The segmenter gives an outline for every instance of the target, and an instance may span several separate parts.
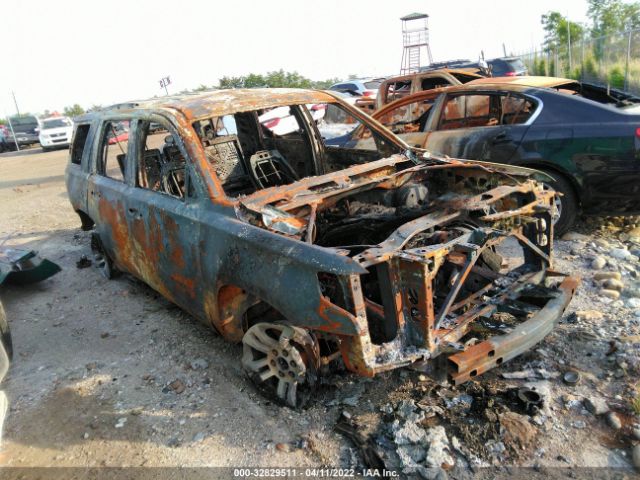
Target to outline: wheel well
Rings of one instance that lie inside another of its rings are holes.
[[[240,341],[246,330],[256,323],[263,322],[277,321],[286,318],[278,310],[267,302],[236,285],[228,284],[224,284],[219,287],[217,293],[217,319],[214,323],[215,328],[226,338],[232,341]]]
[[[95,224],[95,223],[90,216],[81,210],[76,210],[76,212],[80,218],[81,222],[81,229],[85,231],[91,230]]]
[[[573,192],[580,203],[582,199],[581,190],[577,182],[574,177],[568,174],[564,171],[554,166],[549,165],[545,164],[535,163],[527,163],[520,166],[532,169],[544,171],[548,171],[558,176],[561,176],[572,188]]]

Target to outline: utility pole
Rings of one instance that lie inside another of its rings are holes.
[[[633,30],[632,30],[630,25],[629,25],[627,49],[625,68],[624,90],[626,91],[628,88],[629,66],[631,53],[631,46],[632,36]]]
[[[15,106],[17,113],[18,116],[20,116],[20,112],[18,106],[16,98],[14,91],[11,91],[13,98]]]
[[[18,152],[20,151],[20,149],[13,127],[10,116],[7,116],[7,118],[9,125],[14,143]]]

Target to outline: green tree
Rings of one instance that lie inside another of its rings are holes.
[[[560,47],[565,48],[569,45],[569,36],[572,42],[576,42],[581,38],[585,30],[584,26],[578,23],[569,20],[557,11],[551,11],[541,16],[541,22],[545,32],[544,47],[546,51],[556,50]]]
[[[588,8],[587,15],[592,23],[591,30],[593,37],[600,37],[627,30],[632,29],[640,28],[640,2],[625,3],[621,0],[588,0]]]
[[[85,111],[79,104],[75,104],[72,106],[66,106],[63,111],[64,115],[70,117],[75,117],[83,114]]]
[[[258,88],[267,86],[267,82],[263,76],[259,74],[248,74],[244,79],[244,86],[247,88]]]
[[[331,78],[326,80],[314,81],[312,83],[312,88],[317,89],[327,89],[333,85],[334,84],[338,83],[342,80],[338,78]]]
[[[223,76],[219,81],[219,88],[223,89],[232,88],[261,88],[265,87],[274,88],[313,88],[324,89],[339,81],[338,79],[329,79],[321,81],[313,81],[307,78],[295,71],[289,72],[281,70],[272,71],[265,74],[259,74],[251,73],[245,76],[233,77]]]
[[[240,88],[244,87],[244,81],[245,77],[233,77],[223,76],[219,81],[219,88],[223,89]]]

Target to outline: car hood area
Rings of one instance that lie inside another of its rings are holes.
[[[395,155],[385,159],[319,176],[309,177],[286,186],[274,187],[262,190],[241,199],[237,209],[239,217],[255,222],[250,216],[251,212],[264,217],[257,224],[274,231],[299,238],[310,228],[309,223],[314,221],[314,216],[348,196],[376,189],[390,191],[422,181],[432,172],[438,176],[442,171],[453,172],[458,171],[473,172],[494,177],[496,183],[507,181],[518,184],[535,181],[544,181],[550,178],[542,172],[521,167],[466,160],[432,158],[428,153],[422,151],[425,160],[413,160],[404,155]],[[427,208],[424,204],[430,202],[425,198],[416,199],[408,208]],[[446,197],[450,200],[456,197],[457,202],[450,207],[459,206],[464,194],[455,195],[451,194]],[[441,202],[437,202],[440,209],[446,206]],[[378,199],[383,203],[389,199]]]
[[[365,350],[364,360],[354,357],[358,371],[374,373],[454,351],[458,355],[449,357],[453,381],[460,383],[528,349],[551,330],[569,302],[577,285],[577,279],[568,279],[560,274],[548,275],[552,262],[552,216],[554,212],[553,194],[532,178],[530,170],[508,167],[504,169],[482,163],[453,160],[413,164],[404,154],[320,176],[308,178],[287,186],[263,190],[240,200],[235,212],[242,221],[284,236],[308,246],[304,259],[312,268],[329,273],[321,282],[329,302],[346,310],[347,305],[336,292],[349,281],[339,279],[343,275],[359,278],[360,286],[349,292],[367,320],[368,335],[355,337],[361,340],[372,338],[354,351]],[[528,332],[526,338],[514,332],[512,340],[488,336],[475,354],[460,343],[475,323],[509,307],[517,300],[519,306],[511,309],[516,327]],[[502,251],[505,247],[519,251],[517,264],[506,265]],[[322,252],[329,252],[342,261],[343,269]],[[533,292],[537,300],[521,300]]]

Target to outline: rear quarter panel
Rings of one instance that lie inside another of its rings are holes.
[[[586,100],[557,94],[542,97],[543,109],[540,115],[527,131],[518,152],[517,163],[538,168],[547,168],[563,174],[572,182],[581,201],[587,207],[607,191],[613,196],[630,193],[628,184],[629,178],[638,175],[638,158],[635,143],[635,127],[640,124],[640,116],[620,113],[609,107],[605,107]]]

